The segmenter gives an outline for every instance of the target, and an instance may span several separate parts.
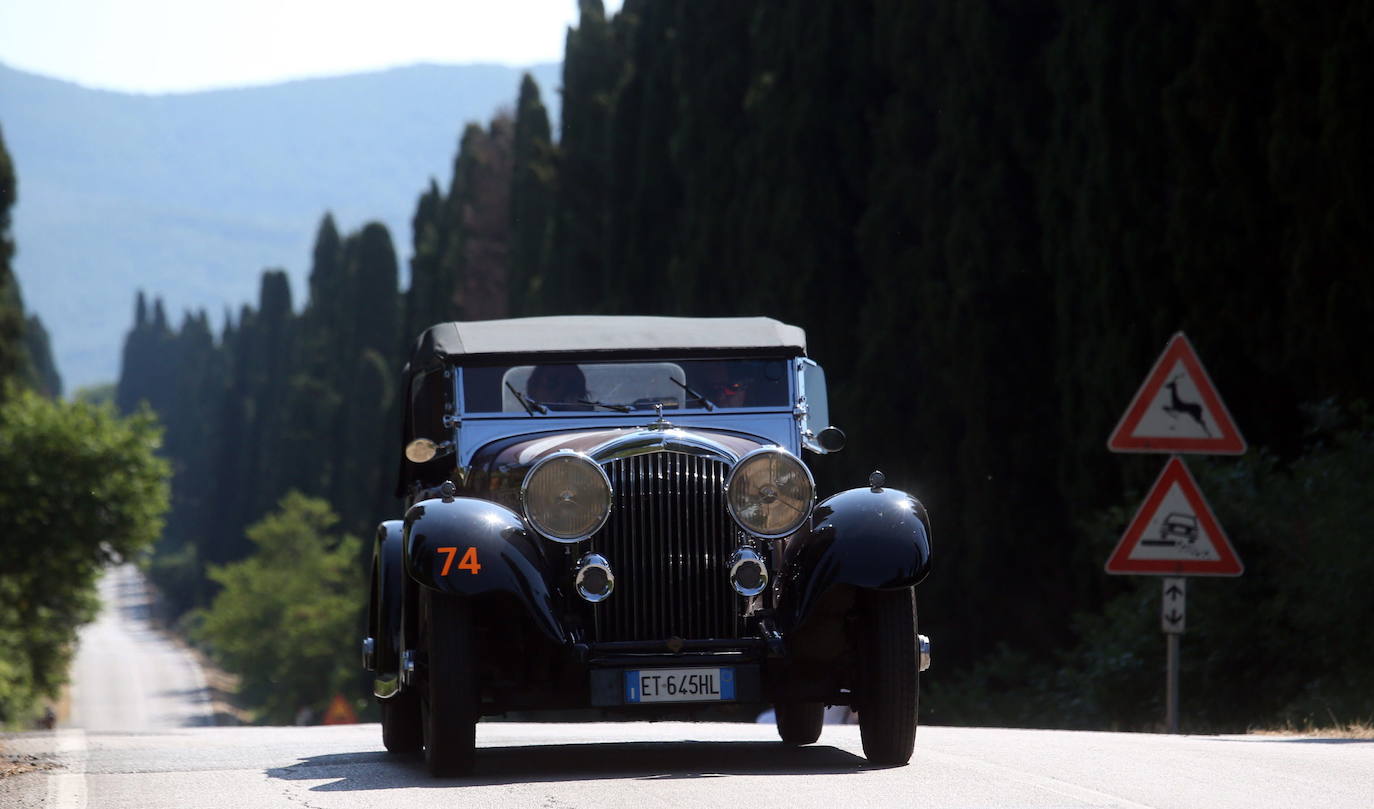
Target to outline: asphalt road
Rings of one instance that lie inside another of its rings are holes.
[[[208,689],[200,666],[185,649],[154,629],[149,619],[150,599],[142,576],[132,564],[111,569],[99,582],[102,610],[97,620],[82,629],[71,675],[70,714],[62,724],[94,733],[109,731],[141,731],[213,724]]]
[[[188,664],[147,628],[136,605],[105,616],[84,635],[75,688],[72,727],[0,737],[7,751],[51,762],[52,769],[0,779],[0,805],[6,809],[91,807],[245,809],[288,807],[518,807],[522,809],[761,806],[794,809],[857,807],[1142,807],[1189,809],[1296,807],[1368,809],[1374,806],[1374,741],[1255,736],[1201,737],[1051,731],[922,727],[910,766],[873,768],[863,760],[856,726],[827,726],[818,744],[795,750],[779,745],[771,725],[678,723],[532,724],[492,722],[479,725],[478,776],[441,781],[428,777],[420,757],[385,754],[377,725],[287,728],[205,727],[204,691],[177,679]],[[114,578],[111,595],[137,600],[140,589]],[[84,662],[99,647],[104,662]],[[170,670],[151,662],[165,657]]]

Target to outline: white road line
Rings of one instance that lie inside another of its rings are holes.
[[[87,750],[84,731],[77,729],[65,729],[57,731],[55,752],[68,771],[49,775],[47,780],[48,796],[47,805],[60,809],[87,809],[87,789],[85,771]]]

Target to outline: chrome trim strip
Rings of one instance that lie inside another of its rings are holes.
[[[711,457],[722,462],[732,464],[739,460],[739,456],[724,445],[699,434],[675,427],[668,429],[642,429],[612,439],[590,449],[587,454],[602,464],[618,459],[648,453],[674,452]]]

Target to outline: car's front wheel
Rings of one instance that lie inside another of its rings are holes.
[[[442,778],[472,773],[475,761],[475,734],[479,711],[479,696],[471,611],[468,602],[424,588],[420,595],[420,633],[427,656],[424,681],[419,689],[426,763],[432,775]]]
[[[386,750],[392,753],[413,753],[422,749],[423,743],[420,705],[414,690],[407,690],[380,702],[383,741]]]
[[[863,750],[868,760],[876,764],[899,765],[907,763],[912,756],[917,725],[919,678],[919,655],[914,588],[900,590],[864,592],[865,608],[861,617],[860,642],[859,723]]]
[[[797,746],[811,744],[817,741],[822,731],[825,706],[820,702],[775,703],[775,718],[778,734],[784,743]]]

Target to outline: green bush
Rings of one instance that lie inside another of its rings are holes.
[[[240,694],[264,721],[280,724],[292,722],[302,707],[320,714],[334,693],[352,692],[359,668],[354,650],[364,597],[364,583],[356,565],[361,541],[354,537],[330,534],[338,519],[325,501],[292,491],[281,500],[277,509],[246,530],[255,552],[243,561],[208,568],[209,577],[222,587],[208,609],[198,611],[190,623],[194,637],[208,646],[211,654],[222,666],[241,676]]]

